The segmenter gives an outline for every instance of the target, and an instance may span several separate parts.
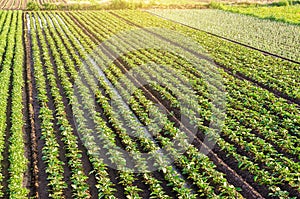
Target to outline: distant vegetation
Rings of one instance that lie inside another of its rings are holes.
[[[32,10],[30,11],[37,10],[94,10],[115,9],[122,9],[120,8],[127,9],[133,9],[142,8],[144,4],[136,3],[130,3],[125,1],[119,0],[114,0],[109,3],[98,3],[94,1],[93,2],[85,1],[87,2],[82,2],[78,1],[69,3],[50,3],[40,4],[36,2],[29,2],[27,5],[27,10]]]
[[[105,10],[128,9],[150,9],[154,8],[169,9],[190,9],[209,8],[220,9],[233,12],[257,16],[263,18],[272,18],[283,21],[287,21],[295,23],[295,19],[293,19],[295,13],[299,12],[299,6],[291,7],[287,8],[283,7],[278,9],[277,7],[285,6],[290,5],[288,6],[299,4],[299,1],[285,0],[268,4],[255,3],[251,3],[242,1],[238,3],[230,0],[226,1],[217,1],[203,0],[199,1],[195,0],[190,1],[184,0],[139,0],[71,0],[65,0],[51,1],[43,3],[44,1],[41,2],[32,0],[27,3],[26,9],[31,11],[36,10]],[[289,16],[285,19],[279,18],[283,11],[288,13]],[[274,12],[279,15],[270,15]],[[275,7],[271,9],[270,7]]]
[[[78,0],[76,1],[65,1],[67,2],[62,1],[58,3],[50,3],[40,4],[37,2],[29,2],[27,5],[27,10],[109,10],[114,9],[112,10],[119,9],[136,9],[145,8],[143,9],[152,8],[201,8],[205,7],[209,4],[199,1],[173,0],[169,0],[165,1],[159,0],[154,1],[154,0],[147,1],[141,0],[119,0],[97,1],[93,0],[83,1]]]

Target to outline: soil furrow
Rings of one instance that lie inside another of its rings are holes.
[[[77,130],[73,115],[73,111],[70,105],[69,106],[70,102],[67,97],[65,93],[58,74],[57,67],[51,54],[54,70],[57,81],[57,83],[59,90],[61,96],[62,96],[66,114],[68,120],[73,130],[73,135],[74,135],[78,138],[78,142],[77,142],[79,149],[81,152],[81,159],[83,166],[84,172],[88,178],[89,176],[88,181],[90,192],[91,195],[94,196],[98,195],[98,192],[96,188],[96,180],[95,176],[92,172],[93,170],[91,162],[90,162],[87,154],[87,150],[83,144],[81,139],[80,138],[79,133]],[[62,58],[62,56],[60,53],[60,57]],[[50,35],[52,35],[53,36],[51,32]],[[58,48],[57,44],[56,47]]]
[[[27,24],[28,22],[26,17],[27,13],[23,13],[23,42],[25,46],[24,50],[25,52],[24,61],[25,65],[24,76],[25,80],[24,95],[24,112],[26,124],[26,132],[25,136],[26,144],[25,143],[26,149],[26,155],[29,160],[29,168],[32,168],[26,174],[28,177],[28,183],[27,187],[28,187],[30,191],[29,196],[31,197],[39,198],[37,190],[39,185],[38,180],[38,166],[37,143],[35,131],[34,109],[33,108],[33,93],[31,73],[31,64],[33,61],[31,55],[31,40],[30,36],[28,32]]]
[[[13,83],[12,85],[13,79],[13,62],[15,55],[14,53],[10,61],[9,71],[10,69],[9,85],[7,102],[6,111],[6,127],[4,135],[4,146],[2,154],[3,159],[1,162],[1,166],[3,178],[2,183],[4,195],[4,199],[9,197],[8,186],[8,181],[10,177],[9,170],[10,163],[9,160],[9,149],[10,141],[9,143],[10,136],[10,132],[12,125],[11,119],[12,111],[12,95]],[[6,45],[5,52],[3,55],[3,63],[5,63],[5,59],[7,59],[8,45],[9,40],[9,36],[8,36],[6,41]],[[13,13],[12,16],[10,23],[10,29],[8,33],[8,34],[12,34],[9,32],[12,30],[13,16],[14,18]],[[13,49],[15,49],[15,47],[16,37],[14,37],[14,45]],[[15,26],[15,31],[17,30],[17,26]],[[15,50],[12,51],[15,52]]]

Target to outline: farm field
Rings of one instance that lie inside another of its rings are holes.
[[[283,6],[276,6],[272,7],[264,6],[225,6],[224,5],[222,9],[233,12],[238,13],[256,16],[263,19],[271,19],[286,22],[293,24],[300,24],[300,12],[299,14],[300,5],[298,4],[299,5]]]
[[[290,25],[285,23],[259,19],[255,17],[251,17],[219,10],[207,9],[201,10],[155,10],[151,12],[158,15],[199,29],[211,33],[227,38],[270,52],[300,62],[300,51],[299,53],[300,45],[300,26]]]
[[[0,0],[0,9],[11,10],[65,10],[97,10],[120,9],[131,9],[142,8],[146,9],[153,8],[186,8],[190,9],[195,8],[207,8],[210,2],[209,0],[194,0],[190,1],[186,0]],[[236,0],[226,0],[222,3],[228,3],[233,2]],[[260,2],[262,1],[253,0],[252,3]],[[240,2],[248,2],[248,0],[240,0]]]
[[[28,138],[24,138],[26,130],[25,127],[25,116],[23,116],[23,110],[25,97],[24,82],[24,70],[23,66],[24,58],[22,18],[22,12],[18,11],[0,11],[1,18],[0,21],[1,31],[0,42],[1,40],[0,49],[1,49],[0,56],[0,77],[1,81],[0,88],[0,131],[1,169],[0,179],[1,183],[0,197],[8,197],[7,192],[3,190],[8,189],[12,198],[19,198],[19,196],[25,196],[29,191],[23,186],[24,178],[24,174],[28,174],[27,159],[29,154],[25,152],[25,144],[28,140]]]
[[[300,198],[300,75],[298,26],[264,20],[242,15],[207,9],[203,10],[150,10],[66,11],[0,11],[0,180],[0,197],[7,198],[163,198],[249,198]],[[262,46],[263,41],[269,45]]]
[[[24,9],[26,8],[27,0],[1,0],[0,3],[0,9]]]

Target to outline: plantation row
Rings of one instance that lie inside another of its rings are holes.
[[[170,23],[170,21],[162,20],[137,11],[135,15],[131,15],[127,18],[134,21],[138,25],[144,27],[154,27],[169,28],[177,31],[185,35],[187,35],[193,38],[212,55],[215,61],[227,69],[239,75],[244,76],[270,90],[275,90],[274,94],[278,91],[288,96],[289,99],[294,99],[299,102],[300,93],[299,86],[299,64],[296,64],[269,56],[266,56],[261,53],[236,44],[234,44],[204,33],[184,27],[175,23]],[[126,11],[122,12],[126,15]],[[297,45],[299,42],[295,42]]]
[[[23,90],[24,86],[23,67],[24,56],[23,37],[22,12],[2,11],[0,13],[0,50],[0,77],[1,81],[0,88],[0,156],[1,165],[0,170],[0,197],[7,197],[9,192],[10,198],[23,198],[28,194],[28,190],[23,186],[27,185],[24,179],[24,175],[28,170],[27,159],[25,156],[25,139],[23,110]]]
[[[178,140],[188,151],[186,155],[181,154],[172,147],[174,143],[167,137],[159,136],[154,140],[148,138],[143,132],[139,122],[141,116],[151,119],[141,111],[134,112],[139,119],[134,119],[129,109],[122,104],[122,99],[130,98],[123,88],[118,88],[114,93],[113,82],[108,76],[108,71],[102,71],[107,75],[107,79],[99,76],[93,62],[97,63],[97,66],[104,66],[106,56],[101,52],[91,57],[92,61],[86,57],[95,48],[95,44],[90,41],[88,37],[82,38],[81,29],[73,23],[66,14],[44,15],[40,13],[29,17],[34,60],[33,67],[37,74],[43,74],[36,81],[36,85],[39,96],[39,106],[43,111],[39,111],[42,125],[42,132],[45,143],[42,160],[45,160],[47,176],[49,181],[48,188],[49,196],[58,197],[64,197],[66,188],[64,180],[64,166],[68,166],[71,172],[71,178],[72,195],[79,197],[89,197],[88,184],[84,182],[86,178],[84,172],[78,177],[78,169],[85,170],[80,162],[75,164],[78,168],[73,168],[72,159],[78,157],[74,151],[82,153],[74,148],[66,149],[66,155],[68,165],[64,165],[59,156],[52,151],[58,151],[59,144],[54,144],[56,132],[50,127],[56,124],[50,121],[58,120],[59,128],[63,136],[72,136],[75,129],[71,128],[72,119],[63,114],[63,110],[68,108],[63,104],[62,96],[72,105],[74,116],[82,141],[88,150],[89,160],[93,166],[93,175],[95,175],[98,192],[98,196],[119,197],[112,182],[118,179],[116,184],[122,187],[124,196],[131,198],[146,198],[150,196],[142,196],[144,191],[141,187],[148,187],[154,197],[163,198],[169,198],[174,194],[180,198],[196,198],[196,193],[186,185],[186,182],[182,176],[182,172],[191,177],[201,191],[205,191],[208,196],[216,198],[218,192],[234,197],[239,195],[232,186],[228,187],[224,176],[215,170],[213,165],[208,158],[198,152],[196,148],[184,142],[185,134],[177,129],[165,118],[165,132],[161,132],[161,136],[168,131],[170,136]],[[166,146],[170,155],[179,158],[177,165],[181,170],[175,170],[167,163],[168,155],[163,155],[159,158],[156,151],[160,149],[156,142]],[[159,171],[163,182],[159,181],[155,175],[147,172],[148,168],[147,162],[141,155],[140,147],[147,152]],[[196,172],[203,169],[206,171],[207,178],[213,178],[214,185],[219,185],[215,188],[202,181],[201,172]],[[104,161],[108,161],[112,164],[117,166],[116,179],[111,179],[110,172]],[[130,169],[125,169],[128,162],[134,162],[138,168],[143,168],[144,173],[136,174]],[[50,63],[51,59],[48,54],[40,53],[38,49],[46,50],[48,44],[54,63]],[[93,109],[92,96],[96,96],[97,104],[102,111],[98,112]],[[117,94],[123,97],[115,99],[116,107],[110,106],[110,99],[114,99]],[[38,71],[40,61],[39,56],[46,67],[44,74],[42,68]],[[52,102],[46,95],[52,95],[54,107],[46,106]],[[108,157],[100,158],[102,150],[107,151]],[[164,182],[169,185],[172,192],[164,190]],[[132,106],[140,106],[139,101],[131,100]],[[118,152],[121,148],[130,156],[126,158],[122,152]],[[129,134],[139,135],[137,140],[132,139]],[[65,145],[69,145],[71,139],[62,140]],[[148,101],[140,92],[138,98]],[[48,81],[50,89],[43,87]],[[94,124],[89,127],[87,119]],[[148,103],[148,107],[154,109],[153,105]],[[97,133],[93,134],[93,125]],[[86,190],[85,195],[79,195],[83,194],[82,190]],[[71,84],[75,84],[75,91]],[[123,122],[120,118],[127,118]],[[59,121],[64,118],[64,123]],[[42,118],[50,118],[46,121]],[[61,162],[54,165],[53,162]],[[42,29],[40,25],[47,28]],[[121,144],[115,141],[120,140]]]
[[[0,3],[0,8],[3,9],[24,9],[26,8],[27,0],[1,0]]]
[[[46,3],[51,4],[66,3],[68,1],[60,0],[34,0],[30,2],[34,2],[40,5],[46,4],[48,4]]]
[[[296,173],[299,170],[298,163],[288,164],[294,161],[292,157],[299,159],[296,143],[299,138],[299,128],[297,125],[299,112],[298,108],[291,106],[283,101],[273,106],[273,102],[278,100],[271,94],[267,91],[256,87],[248,83],[234,78],[223,71],[221,71],[226,83],[226,89],[229,93],[229,107],[227,114],[226,126],[218,140],[219,147],[234,159],[238,164],[239,169],[245,170],[254,176],[255,181],[259,181],[259,184],[265,184],[269,191],[278,194],[283,194],[276,185],[280,184],[282,174],[278,173],[285,172],[285,166],[282,165],[288,165],[294,168]],[[82,14],[70,13],[75,19],[95,36],[99,42],[105,41],[110,35],[115,34],[121,30],[135,28],[118,19],[107,13],[103,13],[102,16],[98,13],[92,13]],[[147,53],[147,50],[142,52],[130,55],[122,60],[126,63],[127,67],[132,67],[146,63],[150,60],[157,60],[154,55],[166,56],[166,54],[153,51]],[[121,39],[111,46],[110,49],[118,49],[120,45],[125,47],[130,44],[134,47],[144,41],[146,45],[156,40],[146,32],[139,35],[134,38],[130,37]],[[173,87],[162,88],[154,84],[152,89],[155,90],[161,94],[161,99],[169,99],[170,104],[175,106],[179,103],[175,100],[180,94],[189,91],[178,91],[173,98],[167,97],[172,95],[177,86],[181,83],[174,80]],[[190,70],[186,75],[187,81],[193,80],[197,82],[197,78],[201,77],[201,72]],[[292,108],[294,124],[285,126],[281,120],[291,113],[289,108]],[[205,134],[210,132],[204,124],[209,122],[197,121],[190,121],[197,126]],[[290,184],[292,188],[299,191],[298,182],[298,174],[291,172],[293,177]],[[290,132],[287,139],[293,143],[279,144],[279,135],[283,136],[282,132]],[[200,94],[205,93],[205,85],[203,89],[196,84],[194,88]],[[206,111],[198,113],[201,118],[209,118],[210,113]],[[168,73],[167,71],[148,71],[148,74],[163,74]],[[276,117],[279,112],[278,108],[286,107],[287,109],[281,113],[283,117]],[[132,16],[136,16],[136,12],[126,12],[128,18]],[[177,59],[171,54],[166,63]],[[142,13],[134,19],[143,19],[146,23],[148,18],[142,18]],[[124,12],[113,12],[124,18]],[[197,103],[201,104],[205,100],[202,96]],[[187,63],[179,62],[178,67],[187,65]],[[164,83],[170,79],[159,79]],[[287,145],[291,146],[292,150],[286,149]],[[154,32],[164,36],[163,32]],[[116,68],[110,68],[110,71],[116,71]],[[190,110],[185,114],[192,114],[192,110]],[[266,157],[270,157],[270,160],[266,162]],[[165,41],[158,40],[158,44]],[[204,108],[209,105],[205,102]],[[173,92],[167,93],[168,89]],[[119,54],[123,51],[113,53]],[[178,74],[183,73],[181,69]],[[278,175],[277,179],[272,177]],[[131,21],[136,22],[132,17]],[[283,152],[287,157],[280,153]],[[132,58],[131,62],[128,57]],[[166,41],[165,45],[169,45]],[[277,122],[273,121],[273,117]],[[277,164],[273,162],[281,162]],[[171,64],[176,64],[172,61]],[[249,154],[248,150],[252,151]],[[268,150],[266,146],[270,147]]]
[[[0,50],[1,76],[0,124],[1,176],[1,196],[13,198],[26,198],[32,196],[43,198],[267,198],[300,198],[300,167],[299,163],[300,113],[299,106],[281,98],[236,74],[240,73],[270,87],[292,96],[286,88],[297,90],[297,65],[289,62],[276,59],[174,23],[160,19],[148,13],[133,11],[41,12],[1,11],[0,16]],[[272,82],[278,73],[287,71],[296,70],[285,77],[286,84],[278,77],[276,82]],[[245,60],[245,56],[250,59],[259,59],[260,63]],[[258,72],[260,66],[266,68],[265,74]],[[30,119],[31,132],[25,131]],[[206,50],[211,54],[214,61],[208,59]],[[30,134],[30,144],[26,144],[26,139]],[[26,81],[28,93],[23,92]],[[26,49],[26,59],[24,59],[24,45]],[[194,43],[186,45],[189,39]],[[253,68],[247,68],[251,62]],[[258,76],[249,76],[250,72]],[[273,63],[273,68],[267,66]]]

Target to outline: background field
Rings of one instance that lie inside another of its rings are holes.
[[[121,9],[152,8],[188,8],[207,8],[211,0],[194,0],[190,1],[184,0],[131,0],[0,0],[0,9],[24,9],[35,10],[42,9],[49,10],[62,9],[66,10],[70,9],[74,10],[89,9],[97,10],[102,9]],[[267,1],[255,0],[251,1],[247,0],[240,0],[239,3],[257,3],[259,4],[275,2],[277,1]],[[227,4],[233,3],[237,2],[233,0],[225,0],[223,1],[216,1],[218,2]]]
[[[300,24],[300,14],[299,9],[300,11],[300,5],[293,5],[291,6],[275,6],[271,7],[263,6],[258,7],[256,6],[223,6],[222,9],[233,12],[238,13],[250,15],[265,19],[269,19],[274,20],[281,21],[294,24]]]

